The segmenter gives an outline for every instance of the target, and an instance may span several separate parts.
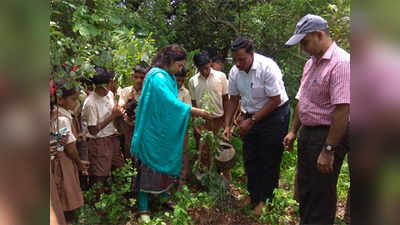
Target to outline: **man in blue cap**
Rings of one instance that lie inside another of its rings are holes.
[[[299,90],[296,96],[298,100],[291,128],[283,141],[285,149],[289,150],[293,148],[294,141],[297,137],[297,131],[301,128],[298,143],[298,196],[300,204],[300,224],[333,224],[335,218],[337,195],[336,187],[339,173],[345,154],[349,151],[348,138],[348,131],[350,100],[350,55],[340,47],[330,38],[327,21],[319,16],[307,14],[297,23],[294,35],[287,41],[285,45],[294,45],[299,43],[302,50],[311,55],[304,68]]]

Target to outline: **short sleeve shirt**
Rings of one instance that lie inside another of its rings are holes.
[[[76,141],[76,138],[73,133],[72,126],[73,126],[72,121],[73,121],[72,114],[71,112],[67,110],[62,107],[58,107],[54,110],[58,110],[59,114],[56,118],[51,121],[51,132],[55,134],[58,134],[61,129],[65,129],[68,132],[66,144],[68,144],[72,143]]]
[[[229,95],[237,96],[241,95],[241,106],[247,113],[255,113],[261,109],[266,104],[267,104],[270,98],[275,96],[280,95],[281,101],[280,106],[284,104],[288,101],[288,96],[286,92],[283,80],[283,75],[278,65],[272,59],[256,53],[254,53],[254,58],[253,63],[248,73],[241,71],[234,65],[230,71],[229,80]]]
[[[178,91],[178,97],[181,101],[185,103],[185,104],[192,105],[191,100],[191,96],[188,89],[186,89],[183,85]]]
[[[83,106],[81,118],[82,122],[88,127],[91,126],[95,126],[106,119],[112,114],[112,110],[114,106],[114,95],[110,90],[107,95],[103,97],[98,95],[94,92],[88,96]],[[85,131],[86,136],[92,138],[98,138],[110,136],[118,132],[111,121],[108,125],[98,132],[96,136],[91,135],[87,129]]]
[[[335,111],[335,105],[340,104],[350,104],[350,54],[333,43],[328,49],[319,61],[314,57],[307,61],[304,68],[299,90],[296,97],[299,101],[299,117],[302,124],[307,126],[330,125]]]
[[[118,105],[123,106],[128,102],[128,99],[131,92],[133,88],[133,86],[130,86],[126,87],[120,90],[120,95],[118,103]]]
[[[210,75],[206,79],[199,73],[195,74],[189,81],[189,90],[192,100],[196,100],[197,107],[204,109],[205,106],[202,100],[202,99],[206,93],[209,93],[211,97],[211,103],[215,106],[216,110],[215,115],[219,117],[224,115],[223,100],[222,96],[227,95],[228,91],[228,83],[225,73],[211,69]]]

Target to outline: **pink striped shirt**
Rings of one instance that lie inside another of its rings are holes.
[[[350,104],[350,54],[333,43],[318,62],[314,55],[305,65],[299,91],[296,97],[299,101],[299,117],[302,124],[307,126],[330,125],[332,120],[335,109],[335,105],[340,104]]]

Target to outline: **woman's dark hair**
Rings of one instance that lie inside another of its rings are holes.
[[[187,71],[185,67],[183,67],[181,71],[178,72],[174,75],[177,77],[186,77],[186,75]]]
[[[183,48],[176,44],[172,44],[172,45],[165,46],[165,47],[161,49],[153,59],[152,62],[152,66],[150,67],[159,67],[164,69],[164,70],[172,64],[177,61],[186,60],[186,53]]]
[[[136,73],[141,73],[146,74],[147,72],[147,70],[144,66],[140,65],[136,65],[133,70],[135,74]]]
[[[247,37],[239,37],[231,43],[231,49],[232,51],[236,51],[240,49],[245,48],[247,53],[252,53],[254,50],[253,44],[253,40]]]
[[[196,67],[200,67],[207,64],[211,61],[207,51],[203,51],[195,53],[194,58],[193,56],[193,61]]]

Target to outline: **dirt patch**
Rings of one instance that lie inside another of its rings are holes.
[[[225,212],[218,209],[207,209],[204,208],[200,209],[191,210],[189,213],[192,217],[196,225],[261,225],[255,219],[247,215],[242,212],[235,211],[231,211]]]

